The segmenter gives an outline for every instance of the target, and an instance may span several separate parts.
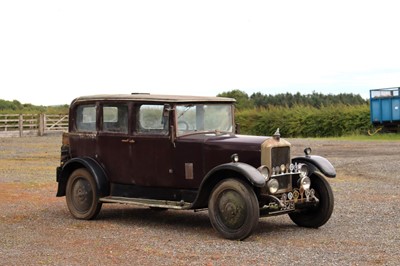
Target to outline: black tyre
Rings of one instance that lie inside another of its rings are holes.
[[[333,211],[334,205],[334,198],[332,190],[328,182],[323,177],[318,174],[314,174],[311,178],[311,186],[315,191],[315,196],[319,199],[319,203],[315,206],[296,212],[290,213],[289,216],[292,221],[299,226],[313,228],[317,228],[325,224],[330,218]]]
[[[70,176],[68,180],[66,191],[66,199],[67,205],[71,214],[78,219],[83,219],[87,220],[94,219],[100,211],[102,204],[99,200],[96,183],[93,177],[86,169],[81,168],[74,171]]]
[[[220,233],[224,237],[228,239],[242,240],[249,236],[257,225],[259,218],[259,207],[258,200],[252,187],[248,184],[240,180],[232,179],[226,179],[217,184],[213,190],[210,196],[208,205],[210,221],[214,229]]]

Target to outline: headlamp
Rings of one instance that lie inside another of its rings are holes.
[[[306,189],[306,191],[310,189],[311,183],[311,181],[309,177],[308,176],[304,176],[299,180],[300,184],[299,184],[305,191]]]
[[[258,170],[264,177],[266,182],[267,180],[268,182],[268,180],[270,176],[270,172],[268,168],[269,167],[267,167],[264,165],[263,165],[259,167]]]
[[[267,182],[267,186],[268,188],[270,193],[272,194],[276,193],[279,189],[279,183],[276,179],[272,179]]]
[[[309,170],[308,171],[308,166],[305,164],[298,164],[298,171],[299,171],[301,176],[308,176]]]

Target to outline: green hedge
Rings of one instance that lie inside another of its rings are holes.
[[[279,127],[282,136],[287,137],[334,137],[346,135],[359,134],[365,134],[371,127],[369,105],[341,105],[332,105],[327,107],[317,108],[309,106],[295,106],[291,108],[283,107],[272,107],[264,109],[247,109],[236,112],[236,122],[240,124],[241,133],[244,134],[271,136]]]

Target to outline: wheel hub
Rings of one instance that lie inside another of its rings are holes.
[[[78,188],[77,193],[77,197],[80,202],[82,202],[86,201],[87,197],[87,191],[86,191],[84,186],[81,184]]]
[[[73,203],[78,211],[85,211],[89,209],[91,204],[92,199],[91,198],[91,189],[90,185],[87,181],[83,180],[77,180],[77,181],[74,186],[73,201]]]
[[[231,217],[231,218],[237,215],[237,211],[238,213],[237,208],[233,203],[229,202],[230,203],[226,204],[224,213]]]
[[[230,191],[222,194],[220,202],[219,209],[221,216],[222,222],[228,227],[232,229],[236,229],[240,227],[243,223],[245,219],[246,214],[245,213],[245,208],[243,200],[239,194],[233,191]]]

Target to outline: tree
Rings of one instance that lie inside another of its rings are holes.
[[[234,98],[236,101],[235,105],[237,109],[242,110],[247,108],[251,108],[254,106],[250,100],[248,94],[240,90],[236,90],[238,89],[228,92],[224,92],[217,95],[217,96],[222,97]]]
[[[298,92],[296,94],[286,93],[282,93],[274,95],[265,95],[260,92],[254,93],[249,97],[245,92],[238,90],[234,90],[229,92],[225,92],[218,95],[221,96],[235,98],[237,101],[236,105],[239,110],[257,108],[261,107],[265,108],[273,106],[282,106],[291,108],[298,105],[311,106],[316,108],[320,108],[328,106],[341,104],[348,105],[361,105],[368,104],[368,101],[363,99],[360,95],[356,95],[351,93],[342,93],[337,95],[329,94],[327,95],[313,91],[312,94],[302,95]]]

